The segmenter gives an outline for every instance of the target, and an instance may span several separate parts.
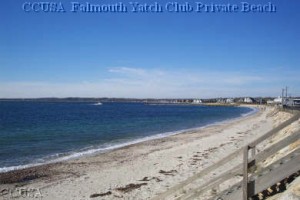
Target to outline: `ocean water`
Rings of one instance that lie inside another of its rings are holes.
[[[2,172],[34,165],[76,157],[97,152],[102,152],[130,144],[155,138],[163,137],[185,131],[185,130],[198,128],[236,118],[252,113],[254,109],[243,107],[219,107],[176,105],[148,105],[140,103],[104,103],[100,106],[93,103],[86,102],[82,103],[77,103],[25,102],[18,101],[12,102],[0,101],[0,172]]]

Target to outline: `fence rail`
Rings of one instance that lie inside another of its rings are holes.
[[[248,200],[249,198],[281,180],[291,174],[299,170],[300,166],[296,164],[292,165],[296,160],[299,163],[300,156],[298,155],[288,163],[282,163],[285,159],[289,158],[288,156],[280,159],[278,162],[281,163],[279,168],[274,170],[270,167],[268,175],[263,176],[257,180],[249,181],[249,174],[258,174],[252,170],[257,168],[256,163],[265,160],[272,155],[287,146],[295,142],[300,139],[300,132],[295,133],[274,144],[266,149],[260,153],[256,155],[255,152],[256,146],[272,136],[281,130],[288,125],[295,121],[299,119],[299,112],[291,118],[280,125],[273,130],[259,138],[245,147],[244,146],[243,161],[243,200]],[[249,149],[251,152],[251,159],[249,159]],[[272,164],[273,168],[276,165]],[[295,151],[298,152],[299,150]]]
[[[227,190],[217,192],[217,194],[211,199],[239,199],[248,200],[250,197],[267,188],[288,176],[300,170],[300,151],[299,149],[292,152],[269,166],[258,170],[257,162],[258,163],[265,160],[280,150],[299,140],[300,140],[300,132],[297,132],[268,147],[262,151],[256,153],[257,146],[268,139],[273,136],[286,127],[300,118],[300,112],[295,111],[293,116],[289,119],[246,146],[236,151],[217,162],[181,183],[171,188],[167,191],[157,196],[154,200],[169,199],[172,194],[177,193],[177,197],[172,197],[172,199],[182,200],[193,199],[197,199],[210,190],[216,188],[223,183],[234,177],[238,176],[242,174],[243,178],[242,181],[235,184]],[[203,183],[197,187],[185,193],[178,195],[178,192],[182,191],[185,186],[194,182],[194,181],[203,179],[207,174],[215,172],[218,169],[239,156],[243,158],[240,163],[233,167],[229,170],[208,181]]]

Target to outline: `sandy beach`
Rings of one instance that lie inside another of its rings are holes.
[[[0,174],[1,185],[0,186],[0,199],[9,199],[10,195],[22,199],[31,199],[34,197],[47,200],[60,199],[145,199],[158,198],[160,194],[181,183],[221,159],[259,137],[290,117],[290,113],[278,111],[272,107],[257,107],[259,111],[252,115],[230,121],[222,124],[214,125],[194,131],[187,132],[159,139],[144,142],[132,145],[101,154],[91,155],[63,162],[36,167]],[[22,189],[27,193],[19,194]]]

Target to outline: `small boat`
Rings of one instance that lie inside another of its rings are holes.
[[[102,105],[102,103],[100,102],[98,102],[93,105]]]

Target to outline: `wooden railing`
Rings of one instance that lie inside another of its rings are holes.
[[[289,175],[299,170],[300,156],[300,151],[299,149],[287,155],[283,158],[267,167],[260,169],[257,168],[257,163],[261,162],[285,147],[300,139],[300,132],[295,133],[257,153],[256,148],[257,146],[300,118],[300,113],[296,112],[293,117],[289,119],[251,143],[227,156],[219,161],[170,189],[154,198],[154,200],[169,199],[176,199],[180,200],[193,199],[202,199],[201,196],[211,190],[216,188],[223,183],[241,174],[243,175],[243,180],[237,183],[228,189],[223,191],[218,191],[217,193],[212,199],[228,200],[235,199],[242,199],[247,200],[252,196],[274,184]],[[192,183],[198,180],[203,180],[206,175],[214,173],[215,171],[239,156],[243,156],[241,162],[228,171],[226,171],[204,183],[193,189],[183,192],[183,188]],[[175,192],[177,197],[172,196]]]
[[[228,190],[224,191],[218,195],[217,199],[241,199],[246,200],[280,181],[290,175],[300,170],[300,148],[296,149],[287,155],[275,162],[263,168],[258,169],[257,163],[265,160],[269,158],[280,150],[299,140],[300,140],[300,131],[294,133],[288,136],[276,143],[262,150],[256,155],[256,147],[260,144],[276,134],[287,126],[300,118],[299,112],[297,112],[288,120],[278,126],[271,131],[265,134],[251,143],[245,146],[243,150],[243,178],[242,182],[238,183],[233,186]],[[242,192],[239,190],[242,189]]]
[[[295,161],[299,160],[298,151],[297,149],[293,154],[289,154],[283,158],[280,159],[279,166],[277,162],[276,168],[273,162],[272,167],[268,174],[269,175],[265,175],[264,179],[268,179],[263,182],[261,177],[253,178],[256,175],[260,174],[256,171],[257,167],[256,163],[265,160],[280,150],[286,147],[300,139],[300,132],[295,133],[287,137],[257,154],[256,153],[256,146],[272,136],[279,131],[299,118],[299,112],[297,114],[273,130],[259,138],[245,147],[244,146],[243,161],[243,199],[248,200],[249,198],[281,180],[291,174],[297,172],[300,168],[299,162],[295,165],[290,165]],[[288,162],[283,163],[283,160],[286,160],[292,156],[295,156]],[[252,174],[252,179],[251,181],[248,174]],[[249,160],[249,150],[251,155]],[[259,170],[262,171],[263,169]]]

